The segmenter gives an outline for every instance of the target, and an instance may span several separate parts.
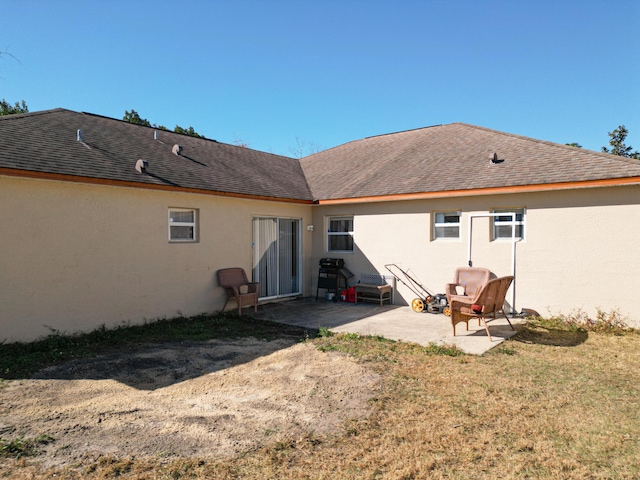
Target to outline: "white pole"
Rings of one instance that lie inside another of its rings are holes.
[[[470,214],[469,217],[468,239],[467,260],[467,266],[471,267],[472,265],[471,255],[472,233],[472,218],[477,215],[473,214]]]
[[[515,306],[515,270],[516,266],[515,262],[516,246],[516,238],[515,234],[516,228],[516,213],[512,211],[511,216],[512,242],[512,266],[511,271],[514,278],[511,288],[512,288],[512,301],[511,305],[512,313],[511,311],[513,317],[516,311]]]

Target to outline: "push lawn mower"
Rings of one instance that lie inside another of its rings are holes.
[[[416,312],[442,313],[448,316],[450,315],[450,310],[447,299],[446,294],[433,294],[415,278],[396,264],[388,264],[384,266],[397,280],[419,297],[412,299],[411,305],[412,309]]]

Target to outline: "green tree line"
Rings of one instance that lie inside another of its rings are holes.
[[[123,121],[131,123],[155,128],[161,130],[170,131],[167,127],[161,125],[153,124],[148,120],[140,117],[140,115],[136,111],[132,109],[131,111],[125,110]],[[203,135],[201,135],[194,130],[192,126],[186,128],[176,125],[173,131],[176,133],[183,134],[195,137],[202,138],[207,138]]]

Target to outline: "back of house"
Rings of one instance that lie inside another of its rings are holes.
[[[100,326],[219,311],[226,303],[226,294],[216,281],[217,269],[240,266],[260,287],[260,302],[303,296],[315,296],[320,258],[342,258],[356,280],[363,274],[389,274],[384,265],[393,263],[414,274],[430,291],[442,292],[458,267],[470,264],[489,268],[495,277],[515,273],[516,280],[507,297],[510,310],[530,308],[545,314],[582,312],[593,317],[600,311],[617,314],[640,327],[632,293],[640,288],[640,257],[636,243],[640,233],[640,162],[459,123],[376,136],[350,142],[299,160],[89,114],[58,109],[49,111],[0,117],[0,305],[0,340],[33,340],[54,330],[64,332],[87,331]],[[415,294],[399,283],[393,296],[397,304],[409,304]]]

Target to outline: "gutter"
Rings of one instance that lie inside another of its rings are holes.
[[[481,188],[462,190],[451,190],[372,196],[316,200],[317,205],[330,205],[398,201],[461,197],[491,195],[536,192],[555,191],[588,188],[597,188],[619,186],[640,185],[640,177],[621,177],[623,178],[591,180],[578,182],[564,182],[545,184]]]
[[[57,174],[13,169],[0,167],[0,175],[16,177],[47,180],[106,186],[110,186],[176,192],[198,194],[236,198],[269,201],[307,205],[312,205],[316,202],[309,200],[246,194],[231,192],[210,190],[167,185],[161,185],[137,182],[71,175]]]

